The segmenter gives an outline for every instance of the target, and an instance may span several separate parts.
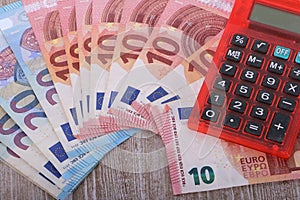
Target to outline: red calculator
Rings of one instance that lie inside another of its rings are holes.
[[[258,150],[284,158],[291,156],[295,141],[300,131],[300,103],[299,99],[300,89],[300,1],[294,0],[236,0],[233,10],[210,68],[189,119],[189,128]]]

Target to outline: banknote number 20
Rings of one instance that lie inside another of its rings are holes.
[[[196,185],[200,185],[200,179],[201,176],[201,180],[206,184],[211,184],[213,183],[215,179],[215,175],[213,169],[209,166],[205,166],[200,169],[200,176],[199,178],[199,175],[198,168],[192,168],[189,172],[189,174],[193,176],[194,180],[194,184]]]

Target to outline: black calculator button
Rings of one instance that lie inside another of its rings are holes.
[[[247,60],[247,65],[258,68],[261,68],[264,60],[262,57],[252,54],[251,56],[250,54]]]
[[[290,122],[290,117],[287,115],[282,114],[280,113],[276,113],[272,121],[272,123],[269,130],[267,134],[267,139],[275,142],[282,143],[283,141],[287,130]]]
[[[252,47],[252,50],[260,53],[266,54],[269,48],[269,44],[266,42],[259,40],[255,40],[255,41]]]
[[[237,70],[236,65],[227,63],[223,63],[220,70],[220,73],[226,75],[233,77],[235,75],[236,71]]]
[[[285,65],[283,63],[275,61],[271,61],[268,67],[268,71],[273,72],[271,73],[275,73],[281,75],[283,74],[285,67]]]
[[[227,92],[229,90],[231,83],[229,80],[221,78],[222,77],[218,77],[215,82],[214,87],[216,89],[222,90]]]
[[[238,62],[241,60],[243,54],[241,50],[235,48],[232,48],[228,49],[228,50],[226,54],[226,59],[229,60],[233,61]]]
[[[219,116],[219,112],[211,108],[205,108],[202,114],[202,119],[207,120],[212,122],[216,122]]]
[[[248,37],[245,36],[240,34],[235,34],[232,39],[231,43],[236,46],[242,47],[246,47],[248,41]]]
[[[258,119],[263,120],[265,120],[266,119],[268,114],[268,110],[266,108],[258,106],[254,106],[251,112],[251,116]]]
[[[300,67],[294,67],[291,71],[289,77],[293,79],[298,80],[300,81]]]
[[[253,88],[249,86],[243,84],[239,84],[236,89],[235,94],[243,97],[249,98],[251,95]]]
[[[214,105],[218,106],[222,106],[224,104],[225,100],[225,96],[215,92],[212,92],[209,98],[208,99],[208,103]]]
[[[294,82],[289,82],[287,83],[286,84],[284,90],[285,93],[288,94],[298,97],[300,93],[300,88],[299,84],[298,84]]]
[[[283,97],[285,98],[281,98],[279,103],[278,106],[281,109],[286,110],[292,112],[294,111],[296,105],[296,101],[288,98]]]
[[[267,76],[269,75],[265,76],[263,81],[262,85],[268,88],[275,89],[275,91],[278,87],[279,85],[279,81],[280,82],[278,78],[271,76]]]
[[[233,99],[230,103],[229,108],[230,110],[240,113],[244,113],[247,105],[246,102],[236,99]]]
[[[238,129],[239,126],[241,121],[240,118],[234,115],[230,114],[229,114],[225,116],[224,125],[225,126],[235,129]]]
[[[258,136],[260,136],[262,132],[262,125],[261,123],[253,122],[251,122],[251,121],[247,123],[244,131],[247,133]]]
[[[242,74],[241,77],[242,80],[247,81],[253,83],[255,83],[257,79],[258,75],[259,74],[255,71],[247,69],[245,69]]]
[[[259,91],[259,92],[256,99],[259,102],[264,103],[270,105],[271,105],[274,99],[274,94],[267,91],[264,91],[263,90]]]

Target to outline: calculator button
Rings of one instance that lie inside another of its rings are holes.
[[[278,78],[271,76],[267,76],[269,75],[265,76],[263,81],[262,84],[264,86],[268,88],[275,89],[275,91],[278,87],[279,85],[279,81],[280,82]]]
[[[231,48],[229,49],[228,50],[226,55],[226,59],[233,61],[238,62],[241,60],[243,52],[242,54],[242,51],[235,48]]]
[[[270,105],[271,105],[274,99],[274,94],[270,93],[271,92],[261,90],[261,92],[260,90],[256,99],[259,102],[264,103]]]
[[[225,126],[235,129],[238,129],[239,126],[241,121],[240,118],[234,115],[230,114],[229,114],[225,116],[224,125]]]
[[[241,77],[242,80],[254,83],[256,82],[258,75],[259,74],[255,71],[247,69],[245,69],[242,74]]]
[[[233,77],[235,75],[237,67],[236,69],[236,66],[234,64],[224,63],[223,62],[221,69],[220,68],[220,73],[226,75]]]
[[[295,59],[295,63],[300,64],[300,52],[298,52],[296,58]]]
[[[268,114],[268,110],[266,108],[258,106],[254,106],[251,112],[251,116],[258,119],[264,120],[266,119]]]
[[[290,122],[290,117],[287,115],[282,114],[280,113],[276,113],[272,121],[272,123],[269,130],[267,134],[267,139],[268,139],[275,142],[282,143],[283,141],[287,130]]]
[[[229,107],[230,110],[240,113],[244,113],[247,105],[246,102],[236,99],[233,99],[230,104]]]
[[[262,57],[252,54],[251,56],[250,54],[247,60],[247,65],[252,66],[257,68],[261,68],[262,65],[264,60]]]
[[[225,96],[222,95],[218,93],[212,92],[209,98],[208,99],[208,103],[214,105],[218,106],[222,106],[224,104],[225,100]]]
[[[251,121],[247,123],[244,131],[253,135],[260,136],[262,132],[262,124],[255,122],[251,122]]]
[[[280,108],[284,110],[286,110],[292,112],[294,111],[296,105],[296,101],[293,100],[288,98],[281,98],[279,103],[278,106]]]
[[[283,63],[275,61],[271,61],[268,67],[268,71],[281,75],[283,74],[285,67],[285,65]]]
[[[214,87],[215,89],[219,89],[227,92],[229,90],[231,83],[229,80],[221,78],[222,77],[218,77],[215,82]]]
[[[212,122],[216,122],[218,118],[219,114],[219,112],[213,109],[209,108],[205,108],[202,114],[202,119],[207,120]]]
[[[300,67],[296,67],[292,68],[292,69],[290,73],[289,77],[293,79],[298,80],[300,81]]]
[[[236,46],[242,47],[246,47],[248,41],[248,37],[245,36],[240,34],[235,34],[232,39],[231,43]]]
[[[298,97],[300,93],[300,88],[299,84],[292,82],[288,82],[285,87],[284,90],[285,93],[288,94]]]
[[[266,54],[269,48],[269,44],[266,42],[259,40],[255,40],[255,41],[252,47],[252,50],[260,53]]]
[[[253,88],[243,84],[239,84],[236,89],[235,94],[243,97],[249,98],[252,92]]]
[[[276,46],[275,50],[273,55],[278,58],[280,58],[286,60],[289,58],[291,51],[289,48],[284,47],[280,46]]]

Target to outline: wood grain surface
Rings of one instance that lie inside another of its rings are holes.
[[[166,156],[161,139],[157,136],[147,132],[142,132],[135,137],[131,138],[108,154],[80,185],[78,188],[68,199],[107,199],[111,200],[120,199],[212,199],[293,199],[300,199],[300,180],[287,181],[270,183],[223,189],[198,193],[188,194],[177,196],[173,196],[168,167],[166,161]],[[39,200],[48,199],[54,199],[42,190],[1,162],[0,163],[0,200],[18,200],[35,199]],[[1,0],[0,5],[4,5],[14,1],[10,0]],[[155,151],[154,156],[148,157],[144,155]]]

